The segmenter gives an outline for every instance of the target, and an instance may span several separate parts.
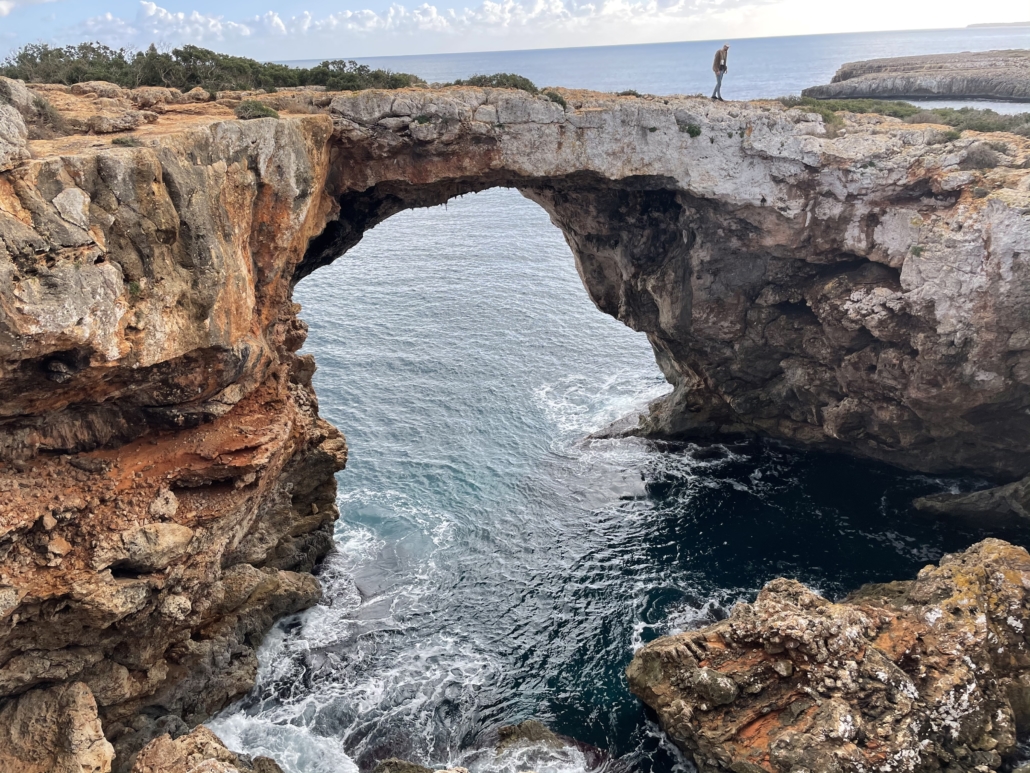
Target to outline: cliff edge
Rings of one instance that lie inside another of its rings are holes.
[[[1003,50],[997,51],[926,55],[877,59],[844,64],[833,77],[830,84],[803,89],[803,96],[822,99],[866,98],[915,99],[981,99],[985,100],[1030,101],[1030,50]]]

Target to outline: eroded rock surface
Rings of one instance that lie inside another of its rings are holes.
[[[108,773],[114,755],[111,745],[105,738],[97,712],[97,704],[87,685],[75,681],[47,689],[32,690],[5,704],[0,710],[0,773]]]
[[[738,605],[727,620],[701,630],[658,639],[639,650],[627,672],[632,691],[655,710],[669,737],[693,757],[702,772],[877,771],[994,771],[1015,748],[1017,731],[1030,730],[1030,659],[1025,628],[1030,624],[1030,554],[1000,540],[987,540],[922,570],[914,581],[865,586],[840,603],[831,603],[795,581],[780,578],[766,585],[754,603]]]
[[[210,123],[163,137],[159,148],[102,148],[29,160],[0,179],[0,380],[5,386],[0,444],[8,461],[0,475],[0,696],[14,700],[40,686],[82,681],[92,690],[104,731],[117,750],[114,770],[128,770],[140,748],[161,732],[196,724],[251,687],[256,673],[255,645],[277,618],[315,604],[321,591],[310,570],[329,549],[336,512],[334,472],[343,466],[347,449],[339,431],[319,419],[310,381],[314,363],[295,354],[306,333],[289,298],[292,268],[321,227],[330,204],[322,194],[332,123],[323,115],[288,122]],[[78,135],[45,142],[80,142]]]
[[[1023,50],[1004,50],[998,51],[953,53],[877,59],[844,64],[836,73],[829,84],[803,89],[803,95],[822,99],[837,98],[961,98],[1030,101],[1030,52]]]
[[[637,431],[667,436],[757,433],[932,471],[967,469],[1010,479],[1030,473],[1030,278],[1024,251],[1030,239],[1030,144],[1007,134],[949,140],[942,127],[914,126],[871,116],[846,118],[846,130],[831,137],[819,116],[771,103],[725,104],[689,98],[636,98],[563,91],[569,107],[524,92],[466,88],[337,94],[300,90],[266,96],[284,118],[232,121],[232,105],[251,95],[133,92],[98,83],[30,90],[64,116],[65,129],[28,138],[4,128],[0,140],[25,149],[0,176],[0,612],[0,709],[32,691],[80,682],[89,686],[118,771],[129,770],[142,747],[161,734],[177,735],[251,687],[255,671],[254,647],[275,618],[313,604],[320,592],[310,571],[331,546],[336,481],[347,451],[341,434],[318,417],[311,356],[297,356],[306,332],[291,298],[293,284],[354,246],[366,230],[399,211],[494,186],[513,186],[543,206],[566,235],[587,291],[600,308],[647,334],[674,389]],[[153,113],[115,145],[101,123],[135,110]]]
[[[166,734],[157,738],[146,746],[137,757],[131,773],[283,773],[275,761],[265,757],[250,758],[233,752],[225,747],[217,736],[205,727],[198,727],[192,732],[174,739]]]

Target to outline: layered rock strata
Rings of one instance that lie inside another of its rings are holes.
[[[336,512],[334,472],[343,466],[347,451],[339,431],[319,419],[311,384],[312,358],[295,356],[306,331],[289,299],[292,265],[323,226],[329,203],[322,192],[333,124],[324,115],[284,122],[214,123],[166,136],[149,148],[94,147],[79,153],[42,154],[0,177],[0,381],[4,386],[0,443],[7,461],[0,477],[0,696],[24,702],[47,685],[77,683],[96,704],[94,718],[118,752],[113,768],[126,771],[138,749],[162,731],[182,732],[251,687],[256,673],[255,644],[278,617],[312,605],[321,594],[310,570],[329,549]],[[0,758],[17,753],[0,741]]]
[[[0,711],[41,691],[84,684],[120,770],[127,770],[144,744],[163,733],[177,736],[253,684],[256,645],[274,618],[314,603],[320,591],[310,571],[331,546],[335,481],[347,453],[341,434],[318,417],[311,356],[297,356],[306,332],[291,298],[292,285],[351,248],[367,230],[396,212],[498,185],[517,188],[545,208],[565,234],[586,289],[599,308],[647,334],[674,389],[637,431],[666,437],[754,433],[933,471],[966,469],[1010,479],[1030,473],[1030,328],[1026,244],[1030,243],[1030,143],[1009,135],[949,137],[944,127],[908,125],[880,117],[845,117],[845,130],[828,129],[819,116],[773,103],[721,104],[690,98],[633,98],[563,90],[567,106],[525,92],[466,88],[337,94],[297,90],[264,97],[283,117],[242,122],[231,117],[243,94],[183,95],[171,90],[121,90],[106,83],[32,90],[6,81],[0,147],[0,391]]]
[[[803,89],[802,95],[822,99],[847,98],[944,99],[954,98],[1019,101],[1030,102],[1030,51],[1022,50],[985,51],[887,58],[848,63],[842,66],[833,77],[830,84]]]
[[[998,540],[988,540],[922,570],[914,581],[866,586],[840,603],[832,603],[793,580],[777,579],[765,586],[754,603],[737,605],[728,619],[704,629],[659,639],[638,651],[627,672],[632,691],[653,708],[669,737],[693,758],[701,772],[732,771],[736,773],[948,771],[995,771],[1015,749],[1017,734],[1030,730],[1030,658],[1026,628],[1030,620],[1030,554]]]

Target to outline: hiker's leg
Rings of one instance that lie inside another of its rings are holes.
[[[716,74],[717,83],[715,91],[713,94],[713,98],[722,99],[721,91],[721,87],[724,73],[720,72]]]

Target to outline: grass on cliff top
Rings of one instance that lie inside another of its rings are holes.
[[[910,123],[933,123],[946,125],[960,132],[966,130],[982,132],[1010,132],[1030,137],[1030,113],[1003,115],[992,110],[967,107],[959,108],[925,108],[905,102],[869,99],[848,99],[820,100],[808,97],[789,96],[779,98],[780,102],[788,107],[797,107],[817,113],[829,124],[841,125],[843,121],[837,113],[841,111],[878,114],[898,118]]]
[[[536,94],[540,91],[533,82],[523,76],[512,73],[499,73],[490,75],[474,75],[467,79],[457,80],[445,85],[483,87],[508,88],[522,90],[532,94]]]
[[[61,47],[40,43],[29,44],[13,52],[0,65],[0,75],[33,83],[58,83],[68,85],[84,81],[103,80],[128,88],[147,86],[169,87],[187,91],[199,86],[213,92],[220,90],[274,90],[278,88],[306,86],[322,86],[331,91],[353,91],[371,88],[392,89],[426,85],[423,80],[414,75],[373,68],[346,60],[327,60],[312,68],[299,68],[223,54],[188,44],[169,52],[158,50],[153,44],[143,52],[125,48],[113,49],[95,41],[77,45]]]
[[[236,117],[242,120],[248,120],[260,118],[279,118],[278,112],[274,109],[260,102],[251,100],[243,100],[234,110]]]

